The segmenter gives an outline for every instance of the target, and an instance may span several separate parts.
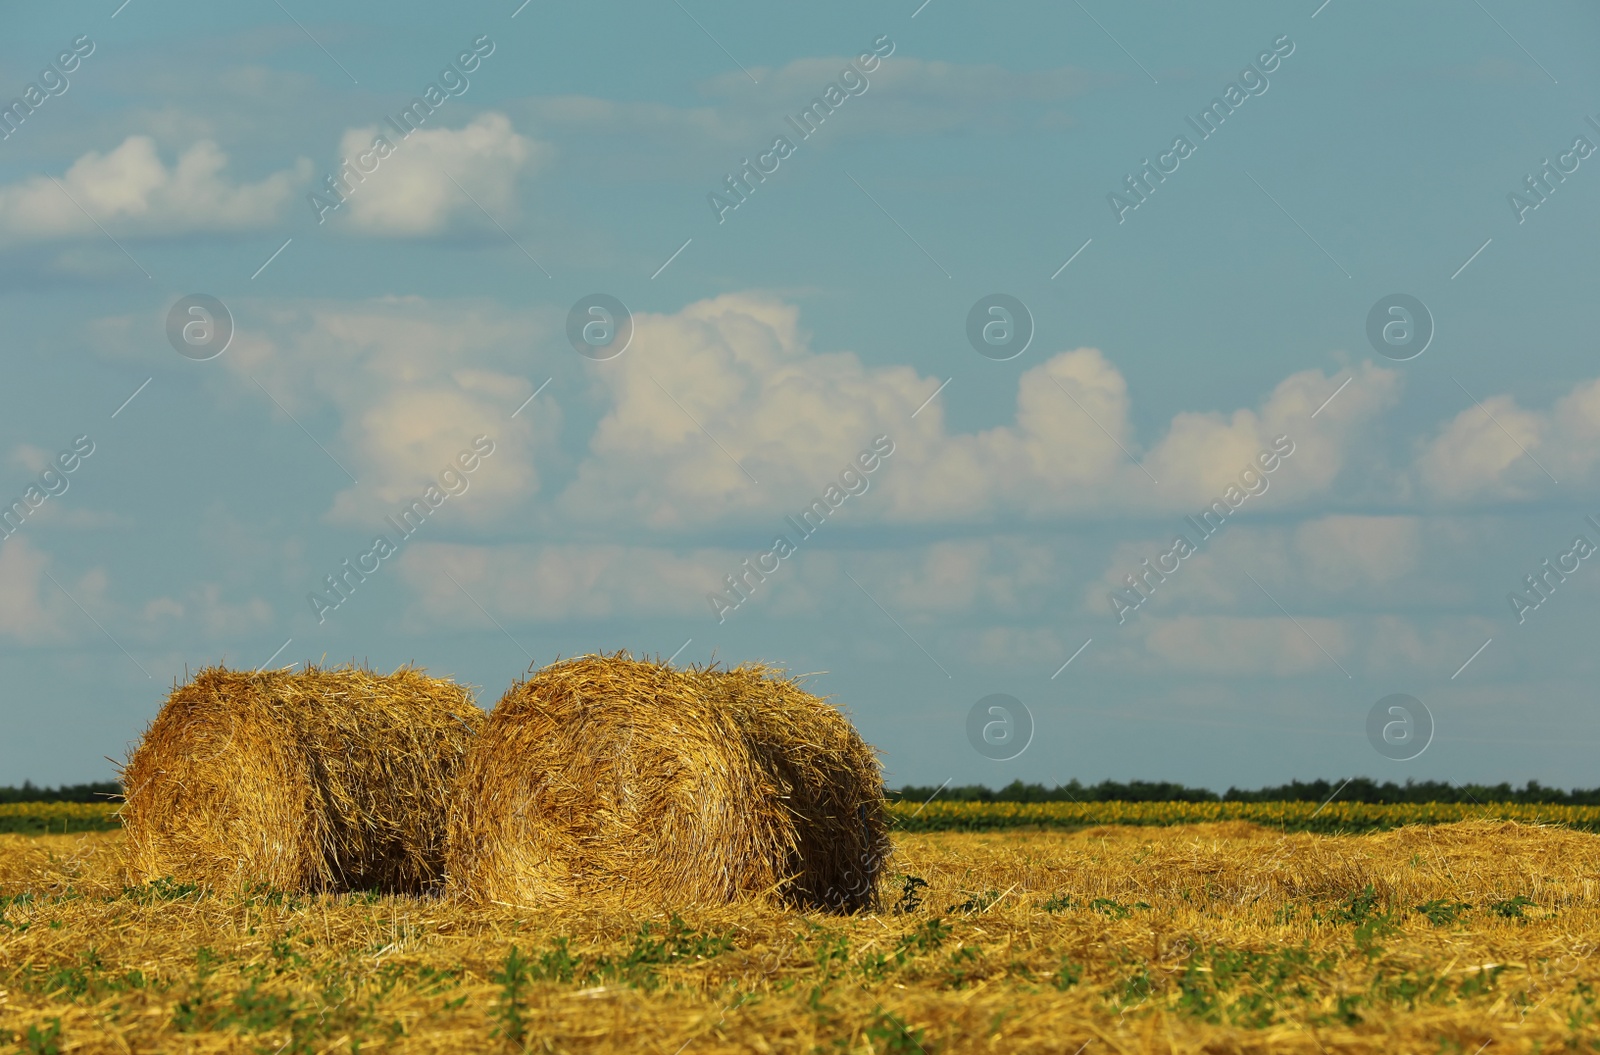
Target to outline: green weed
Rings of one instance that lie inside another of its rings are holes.
[[[928,1048],[924,1045],[922,1029],[909,1027],[904,1021],[889,1012],[879,1010],[871,1022],[862,1031],[872,1044],[872,1050],[890,1055],[926,1055]]]
[[[1472,907],[1469,903],[1453,901],[1446,899],[1434,899],[1414,907],[1414,911],[1426,917],[1434,927],[1438,927],[1457,922],[1460,916]]]
[[[1489,901],[1488,907],[1491,912],[1503,918],[1522,920],[1526,919],[1524,908],[1536,905],[1533,900],[1523,895],[1517,895],[1509,899]]]
[[[929,886],[928,882],[920,877],[909,875],[900,876],[902,883],[901,893],[892,910],[896,914],[905,914],[913,912],[924,902],[920,890]]]
[[[61,1023],[59,1018],[53,1018],[46,1029],[42,1031],[35,1025],[29,1025],[21,1038],[22,1049],[32,1055],[60,1055]]]
[[[505,1037],[519,1046],[523,1043],[527,1027],[525,997],[524,991],[530,979],[531,962],[513,945],[501,970],[490,973],[490,980],[503,988],[495,1011],[500,1023],[494,1034]]]

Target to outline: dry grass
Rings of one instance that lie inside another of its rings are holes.
[[[1435,825],[1470,820],[1504,820],[1530,824],[1551,824],[1600,833],[1600,806],[1527,803],[1408,803],[1374,804],[1355,802],[1131,802],[1109,801],[992,802],[931,800],[926,803],[902,799],[890,805],[895,824],[907,831],[988,831],[1022,827],[1073,830],[1096,825],[1149,825],[1200,824],[1227,821],[1247,821],[1280,831],[1309,831],[1327,834],[1350,834],[1416,825]]]
[[[372,889],[404,893],[433,891],[442,881],[445,788],[483,716],[463,687],[407,667],[385,676],[358,669],[308,668],[302,671],[253,673],[206,667],[174,692],[146,732],[122,775],[127,794],[121,816],[129,836],[128,877],[135,884],[168,877],[218,888],[256,885],[303,892]]]
[[[1596,1003],[1600,964],[1589,955],[1600,936],[1600,887],[1593,875],[1600,835],[1485,821],[1345,837],[1279,833],[1236,821],[1187,827],[903,835],[897,839],[897,888],[921,895],[919,906],[844,917],[756,903],[685,910],[682,919],[599,908],[580,900],[540,911],[401,897],[214,895],[162,883],[124,890],[122,834],[0,838],[0,1045],[13,1036],[24,1050],[132,1052],[555,1051],[594,1052],[1061,1052],[1265,1053],[1593,1051],[1600,1040]]]
[[[478,900],[528,906],[609,901],[635,905],[713,905],[770,894],[796,905],[852,909],[873,904],[889,843],[879,761],[840,712],[765,666],[682,670],[618,655],[586,656],[550,665],[506,692],[462,765],[450,813],[447,864],[451,892]]]

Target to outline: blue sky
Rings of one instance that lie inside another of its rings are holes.
[[[1589,53],[1600,16],[1587,5],[1368,4],[1084,5],[820,4],[778,13],[707,0],[651,5],[213,5],[137,1],[12,11],[0,47],[0,104],[24,100],[0,129],[0,504],[20,510],[0,544],[0,783],[104,779],[184,672],[212,663],[413,662],[473,684],[486,707],[529,665],[597,649],[783,665],[847,708],[898,784],[1159,778],[1223,788],[1321,775],[1596,784],[1593,627],[1600,580],[1575,538],[1600,546],[1600,401],[1592,279],[1599,214],[1600,78]],[[592,293],[617,298],[632,315],[632,341],[612,359],[580,355],[568,338],[568,312]],[[968,339],[968,312],[996,292],[1025,305],[1034,335],[1019,356],[983,355]],[[1412,358],[1368,339],[1369,313],[1394,293],[1420,300],[1434,335]],[[1369,740],[1368,714],[1394,693],[1420,700],[1434,731],[1420,755]],[[221,301],[234,332],[219,356],[168,340],[168,315],[197,294]],[[968,737],[973,706],[995,693],[1021,701],[1033,730],[1024,750]],[[721,217],[711,194],[785,136],[778,166]],[[326,181],[382,135],[387,150],[332,208]],[[806,139],[788,123],[833,83],[850,91]],[[444,98],[408,138],[387,123],[433,85]],[[829,505],[824,490],[881,436],[882,456]],[[1147,162],[1176,165],[1131,208],[1127,180]],[[1235,107],[1206,138],[1189,123],[1233,85]],[[725,579],[763,558],[769,571],[739,599]],[[1216,498],[1229,513],[1209,539],[1188,524]],[[816,498],[830,513],[809,538],[788,524]],[[429,512],[409,538],[390,525],[416,500]],[[347,560],[374,570],[328,590]]]

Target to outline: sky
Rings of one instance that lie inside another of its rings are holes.
[[[0,762],[0,785],[109,779],[173,686],[204,665],[414,664],[468,684],[486,708],[531,667],[596,651],[784,667],[842,707],[883,757],[890,785],[1158,778],[1220,789],[1323,776],[1600,786],[1595,626],[1600,596],[1600,376],[1593,281],[1600,223],[1600,12],[1593,5],[1480,3],[976,4],[912,0],[763,9],[717,0],[645,4],[96,2],[9,10],[0,44]]]

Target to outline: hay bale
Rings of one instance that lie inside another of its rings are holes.
[[[216,888],[264,884],[275,889],[309,892],[364,890],[417,894],[435,891],[442,881],[444,822],[449,781],[485,716],[463,687],[407,667],[385,676],[361,669],[308,668],[300,672],[244,672],[207,667],[174,691],[131,755],[122,776],[127,798],[120,814],[127,833],[129,883],[139,884],[167,876]]]
[[[877,904],[878,882],[889,848],[881,766],[841,712],[766,666],[680,670],[619,654],[591,655],[553,664],[512,687],[500,701],[458,772],[447,841],[448,890],[469,899],[525,905],[583,901],[663,905],[722,904],[766,894],[793,905],[848,911]]]

